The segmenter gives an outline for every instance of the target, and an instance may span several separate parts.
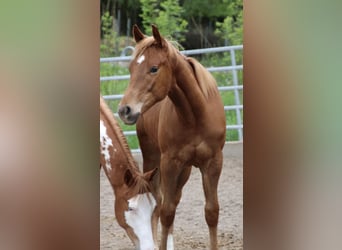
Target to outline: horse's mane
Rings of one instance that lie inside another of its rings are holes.
[[[133,194],[139,193],[143,193],[151,190],[147,182],[143,177],[140,171],[137,163],[134,159],[131,153],[126,139],[123,133],[121,128],[118,123],[115,119],[111,110],[106,103],[102,96],[100,96],[100,112],[104,115],[112,130],[124,153],[124,155],[128,163],[128,168],[130,169],[133,176],[132,190],[129,192]]]
[[[206,99],[213,94],[217,92],[217,87],[216,82],[212,75],[195,59],[190,57],[186,57],[185,55],[181,54],[177,47],[179,47],[177,42],[168,40],[164,38],[167,44],[168,50],[168,54],[169,58],[177,58],[177,60],[183,60],[185,59],[187,63],[191,66],[195,79],[196,78],[198,85]],[[155,39],[151,36],[152,37],[146,37],[139,42],[136,46],[133,56],[133,61],[138,57],[143,54],[146,49],[152,46],[156,43]]]
[[[217,93],[217,88],[216,81],[213,77],[207,70],[207,69],[202,66],[196,59],[187,56],[187,60],[193,69],[194,75],[201,90],[206,99],[210,96],[215,93]]]

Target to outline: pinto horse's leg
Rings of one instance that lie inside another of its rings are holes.
[[[143,173],[147,172],[155,168],[159,168],[160,164],[160,154],[159,150],[150,140],[144,132],[137,124],[137,128],[138,136],[143,158]],[[153,212],[151,221],[153,238],[155,244],[156,250],[158,245],[158,225],[160,214],[161,198],[159,184],[160,186],[160,171],[158,170],[153,179],[152,183],[153,187],[152,191],[157,204]]]
[[[217,241],[217,228],[219,213],[219,206],[217,192],[218,183],[222,168],[223,158],[222,152],[221,151],[216,154],[215,158],[209,160],[207,163],[200,167],[200,169],[202,176],[202,180],[203,188],[205,196],[205,217],[207,224],[209,228],[210,240],[210,250],[218,250]]]
[[[160,182],[160,173],[159,169],[158,170],[154,177],[152,182],[153,188],[152,192],[157,204],[153,212],[151,221],[153,238],[156,247],[157,245],[158,247],[158,224],[160,215],[161,199],[159,184]],[[149,157],[144,157],[143,164],[144,172],[145,172],[149,171],[148,168],[152,166],[160,168],[159,167],[160,161],[158,160],[155,161],[150,159]]]
[[[176,209],[181,197],[183,185],[187,182],[191,172],[191,166],[183,166],[175,161],[171,161],[168,159],[163,159],[161,163],[161,180],[162,202],[160,214],[162,229],[161,245],[160,250],[173,250],[173,225]]]

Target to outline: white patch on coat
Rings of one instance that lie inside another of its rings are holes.
[[[153,237],[152,232],[151,220],[152,214],[156,205],[156,202],[154,198],[151,193],[147,193],[143,194],[139,194],[128,200],[128,211],[125,211],[125,216],[126,222],[133,230],[136,236],[138,237],[140,245],[140,250],[153,250],[155,249]]]
[[[145,60],[145,56],[143,55],[142,55],[137,59],[137,63],[140,64]]]
[[[104,157],[106,164],[106,168],[111,171],[112,170],[110,160],[110,156],[109,147],[112,146],[113,148],[113,144],[111,139],[108,135],[107,133],[107,129],[105,126],[103,121],[101,119],[100,121],[100,139],[101,149],[101,153]],[[114,151],[116,151],[115,148]]]
[[[171,234],[169,234],[167,240],[167,250],[174,250],[174,246],[173,235]]]

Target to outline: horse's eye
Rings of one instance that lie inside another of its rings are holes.
[[[158,67],[156,66],[152,66],[150,69],[150,73],[154,74],[155,73],[158,71]]]
[[[133,211],[136,210],[132,207],[128,207],[128,211]]]

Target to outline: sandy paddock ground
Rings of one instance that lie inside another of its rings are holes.
[[[219,183],[218,193],[220,205],[220,213],[218,229],[218,244],[220,249],[242,250],[242,226],[243,222],[242,217],[243,213],[242,182],[243,175],[242,152],[242,143],[228,143],[224,149],[224,163]],[[191,175],[189,180],[184,187],[181,201],[177,208],[174,226],[174,237],[175,249],[179,250],[200,249],[209,249],[209,237],[204,215],[204,197],[199,169],[193,167]],[[130,250],[134,249],[133,245],[123,230],[117,223],[115,219],[113,206],[114,202],[114,197],[112,189],[103,171],[101,171],[100,179],[100,239],[101,249]],[[134,156],[141,166],[141,155]]]

